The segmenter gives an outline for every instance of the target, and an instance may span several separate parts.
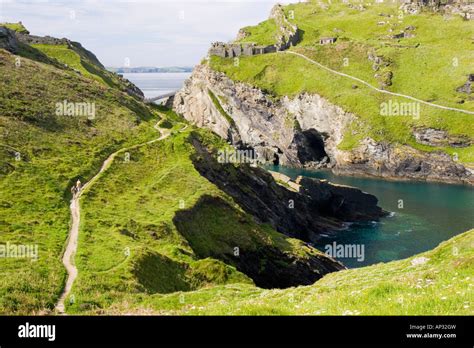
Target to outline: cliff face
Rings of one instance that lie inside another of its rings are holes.
[[[347,112],[316,94],[301,94],[293,98],[284,97],[277,101],[272,100],[262,91],[247,84],[232,81],[225,74],[213,71],[206,65],[199,65],[174,98],[173,109],[198,126],[208,128],[238,147],[248,147],[253,148],[262,162],[301,167],[327,167],[338,173],[371,175],[391,178],[424,180],[474,184],[474,172],[465,167],[446,154],[438,152],[422,152],[408,146],[378,142],[370,138],[363,139],[358,146],[347,152],[338,148],[348,125],[358,119],[356,115]],[[211,94],[215,96],[219,105],[211,98]]]
[[[192,158],[195,167],[199,173],[230,196],[248,213],[254,216],[262,223],[269,223],[274,229],[291,237],[297,238],[307,242],[317,242],[321,233],[334,233],[345,227],[345,222],[363,221],[376,221],[387,213],[377,206],[378,201],[376,197],[353,187],[335,185],[316,179],[302,178],[290,189],[276,182],[268,172],[260,168],[247,165],[235,166],[229,163],[219,163],[214,153],[210,152],[206,146],[202,144],[198,137],[193,137],[192,143],[196,150],[197,155]]]
[[[18,49],[18,42],[15,36],[14,32],[4,27],[0,27],[0,48],[4,49],[11,52],[16,53]]]

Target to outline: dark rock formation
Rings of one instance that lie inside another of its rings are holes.
[[[471,145],[471,141],[468,137],[464,136],[457,136],[449,135],[447,131],[430,128],[417,128],[413,133],[417,142],[425,145],[441,147],[447,146],[456,147],[467,147]]]
[[[221,42],[213,42],[209,51],[209,55],[213,55],[223,57],[223,58],[230,57],[230,58],[244,56],[250,56],[268,53],[272,53],[278,50],[275,45],[268,45],[266,46],[256,45],[253,43],[232,43],[228,44]]]
[[[228,235],[215,236],[214,226],[208,225],[204,228],[198,221],[201,217],[199,212],[207,209],[224,211],[227,217],[240,213],[220,197],[204,196],[191,209],[179,211],[172,220],[179,232],[184,236],[199,258],[205,258],[210,257],[221,260],[228,264],[232,265],[252,279],[257,286],[264,288],[285,288],[293,286],[312,284],[326,274],[344,269],[342,264],[319,252],[308,244],[302,243],[298,247],[296,253],[287,242],[269,243],[267,238],[262,239],[255,235],[246,235],[253,241],[249,244],[240,243]],[[240,215],[239,219],[244,231],[234,231],[238,234],[245,234],[252,230],[249,226],[248,218]],[[212,239],[213,247],[202,247],[204,241],[209,241],[208,237]],[[234,247],[238,247],[239,252],[235,254]]]
[[[382,209],[377,206],[378,201],[376,197],[366,193],[356,188],[348,186],[332,184],[324,180],[319,180],[303,177],[299,177],[297,182],[301,187],[300,192],[310,197],[314,203],[316,201],[318,211],[322,214],[336,218],[342,221],[362,221],[375,220],[384,214]]]
[[[4,27],[0,27],[0,48],[8,51],[15,54],[18,50],[18,42],[17,40],[14,32]]]
[[[326,166],[329,161],[329,158],[325,150],[324,144],[328,134],[322,134],[314,129],[307,129],[309,130],[302,131],[295,134],[291,147],[293,147],[296,149],[297,157],[301,164],[314,168],[321,166]]]

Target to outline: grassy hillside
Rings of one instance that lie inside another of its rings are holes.
[[[248,42],[254,43],[257,45],[271,45],[275,43],[278,32],[278,28],[274,19],[271,19],[264,21],[258,25],[245,27],[241,29],[245,34],[245,37],[238,41],[243,43]]]
[[[124,314],[128,313],[189,314],[471,314],[473,258],[473,231],[457,236],[434,250],[409,259],[331,274],[312,285],[280,290],[264,290],[256,286],[257,281],[246,273],[235,257],[245,253],[257,256],[248,262],[257,275],[266,274],[269,268],[290,269],[293,263],[305,263],[313,257],[322,258],[322,254],[308,245],[278,233],[268,225],[259,223],[239,207],[232,198],[198,173],[192,161],[199,157],[192,143],[198,140],[205,149],[221,149],[229,145],[209,131],[190,126],[178,115],[162,107],[147,105],[125,93],[122,82],[114,83],[115,75],[106,74],[100,64],[79,46],[40,45],[35,48],[22,45],[20,64],[15,64],[18,57],[4,50],[0,51],[0,244],[38,245],[39,259],[0,257],[0,314],[50,314],[64,286],[66,275],[61,259],[70,225],[70,187],[79,179],[84,183],[92,178],[110,154],[120,149],[142,144],[116,156],[110,166],[82,195],[78,250],[74,260],[79,272],[66,303],[66,312],[74,314]],[[57,104],[65,102],[95,104],[95,116],[57,114]],[[147,143],[160,135],[155,127],[158,121],[171,135],[161,141]],[[272,54],[254,59],[272,59]],[[252,65],[251,60],[242,59],[242,63]]]
[[[214,287],[185,293],[180,292],[167,295],[154,295],[144,299],[144,304],[137,306],[129,306],[126,310],[131,313],[186,315],[455,315],[472,315],[472,307],[474,299],[472,274],[474,270],[474,229],[442,243],[435,249],[404,260],[378,264],[372,266],[341,271],[327,275],[313,285],[279,290],[262,290],[246,284],[237,284]],[[113,306],[107,313],[117,314],[125,308],[120,306]]]
[[[362,12],[338,1],[324,7],[316,2],[291,4],[284,8],[290,21],[297,25],[302,32],[302,41],[291,49],[335,70],[361,79],[376,87],[399,93],[410,95],[425,101],[451,107],[474,111],[474,98],[455,90],[467,81],[467,75],[474,72],[473,54],[471,40],[474,34],[474,26],[457,15],[445,20],[442,15],[426,11],[418,15],[400,14],[397,4],[371,3]],[[317,93],[345,109],[358,115],[361,121],[352,125],[339,147],[343,149],[352,149],[364,137],[369,136],[377,140],[410,145],[424,151],[440,150],[453,155],[458,154],[460,161],[469,164],[474,163],[474,146],[459,148],[426,146],[416,142],[412,133],[414,127],[431,127],[448,131],[452,135],[474,138],[474,124],[472,115],[421,105],[419,120],[409,116],[380,116],[380,104],[389,101],[404,103],[410,100],[379,93],[353,80],[333,74],[297,56],[285,53],[276,53],[250,57],[242,57],[237,68],[232,60],[213,56],[210,61],[211,68],[225,73],[234,80],[247,82],[264,90],[277,98],[287,95],[294,96],[300,93]],[[266,24],[261,24],[251,30],[245,40],[252,41],[252,32],[259,39],[261,33],[266,31]],[[328,36],[337,38],[336,44],[320,45],[319,38]],[[389,37],[403,31],[412,32],[415,37],[396,39]],[[369,57],[380,57],[377,65]]]
[[[4,50],[0,50],[0,130],[0,238],[2,244],[38,244],[39,260],[34,262],[27,259],[3,258],[0,272],[3,280],[0,285],[0,313],[30,313],[51,306],[62,288],[65,272],[60,261],[60,256],[68,230],[70,186],[78,177],[83,181],[92,176],[110,152],[129,143],[147,139],[157,135],[151,126],[158,117],[155,113],[129,96],[82,77],[71,71],[57,69],[53,66],[23,58],[20,67],[15,67],[15,57]],[[56,104],[65,101],[95,103],[96,113],[94,120],[81,116],[61,116],[56,114]]]
[[[109,87],[125,91],[130,87],[128,83],[116,74],[108,71],[96,60],[96,58],[89,55],[90,53],[76,43],[72,43],[71,45],[35,44],[30,46],[43,53],[48,57],[61,63],[74,70],[84,76],[95,80]]]
[[[29,32],[21,22],[17,22],[19,23],[0,23],[0,26],[8,27],[7,28],[16,32],[27,34],[29,34]]]
[[[20,66],[15,66],[15,55],[0,49],[0,135],[0,228],[0,244],[38,245],[39,259],[35,261],[25,258],[1,258],[0,308],[1,314],[31,314],[46,313],[52,310],[63,288],[66,275],[61,259],[69,228],[70,187],[79,178],[84,184],[98,171],[103,161],[113,152],[132,145],[145,144],[116,157],[112,165],[81,198],[81,220],[79,246],[75,260],[80,273],[66,304],[68,311],[80,313],[89,310],[101,312],[112,306],[128,303],[141,303],[149,295],[193,290],[221,284],[253,284],[253,280],[237,270],[228,257],[237,247],[244,251],[272,247],[301,259],[318,252],[278,233],[268,226],[258,224],[227,196],[195,170],[191,158],[195,151],[189,140],[197,136],[211,148],[228,146],[209,131],[186,128],[178,115],[160,107],[146,105],[115,88],[108,87],[92,76],[22,57]],[[57,113],[57,104],[65,102],[94,103],[96,112],[92,119],[83,115],[67,116]],[[68,48],[54,46],[55,57],[45,50],[50,57],[62,62],[79,62]],[[171,136],[163,141],[144,144],[160,135],[154,127],[161,118],[160,126],[169,129]],[[187,212],[193,216],[179,224],[174,220],[178,212]],[[260,270],[264,273],[266,259],[262,256]],[[195,235],[197,225],[204,236]],[[280,267],[288,266],[281,260]]]

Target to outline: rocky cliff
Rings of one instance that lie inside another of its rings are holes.
[[[347,112],[316,94],[301,94],[291,98],[285,97],[275,100],[271,98],[261,90],[250,85],[231,80],[225,74],[214,71],[204,64],[196,67],[191,77],[186,81],[184,86],[176,95],[173,102],[174,109],[188,120],[199,126],[208,128],[238,147],[252,148],[262,162],[292,166],[317,168],[328,167],[337,173],[370,175],[390,178],[411,179],[474,184],[474,171],[464,166],[448,155],[440,152],[423,152],[405,145],[378,142],[368,137],[362,140],[356,147],[349,151],[344,151],[338,148],[348,125],[358,119],[357,115]]]
[[[317,179],[301,178],[292,189],[277,183],[268,172],[258,167],[253,167],[247,164],[235,165],[231,163],[219,163],[214,152],[210,149],[195,135],[191,141],[196,150],[196,155],[192,158],[195,167],[199,173],[229,195],[248,213],[254,216],[262,223],[269,223],[274,229],[291,237],[297,238],[307,242],[316,242],[320,237],[321,233],[333,233],[346,227],[344,222],[365,221],[376,221],[387,213],[377,206],[377,198],[356,188],[331,184]]]
[[[0,27],[0,48],[4,49],[13,53],[16,53],[18,49],[18,41],[13,31],[10,30],[5,27]]]

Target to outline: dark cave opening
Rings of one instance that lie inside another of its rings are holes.
[[[325,150],[325,140],[327,139],[327,135],[325,133],[321,133],[314,129],[309,129],[299,133],[295,135],[294,142],[297,148],[297,154],[299,161],[303,164],[310,162],[315,162],[320,163],[329,162],[329,157]]]
[[[279,158],[278,154],[276,153],[274,153],[273,164],[274,165],[278,166],[280,161]]]

